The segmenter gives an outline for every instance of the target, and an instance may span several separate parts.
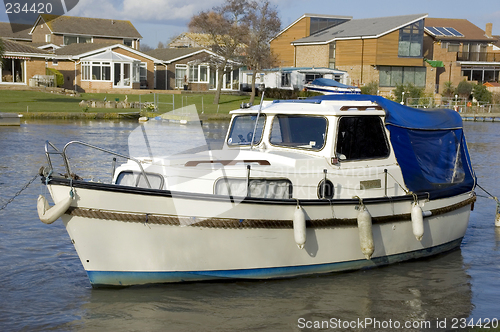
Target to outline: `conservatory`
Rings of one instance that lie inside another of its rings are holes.
[[[82,88],[132,88],[136,89],[140,88],[140,75],[141,61],[128,56],[108,50],[105,52],[81,59],[81,80]]]

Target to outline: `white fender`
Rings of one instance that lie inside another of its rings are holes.
[[[412,204],[411,215],[412,227],[413,233],[417,240],[421,242],[424,233],[423,218],[423,213],[421,207],[419,206],[415,203]]]
[[[47,224],[51,224],[66,212],[71,204],[72,200],[72,196],[69,196],[58,203],[51,207],[46,199],[43,195],[39,195],[37,202],[37,209],[39,218],[43,223]]]
[[[360,240],[361,250],[367,260],[370,260],[374,252],[374,245],[372,229],[372,218],[370,214],[364,206],[360,206],[360,209],[357,218],[359,236]]]
[[[295,210],[293,219],[294,237],[296,243],[299,249],[303,249],[306,241],[306,227],[305,214],[303,210],[300,206],[297,206],[296,210]]]

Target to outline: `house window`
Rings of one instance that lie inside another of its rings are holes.
[[[426,83],[426,67],[410,67],[380,66],[379,73],[379,85],[382,87],[392,87],[400,85],[412,84],[419,87],[424,87]]]
[[[140,65],[140,81],[146,81],[147,79],[147,63],[141,62]]]
[[[285,73],[284,71],[281,75],[281,87],[291,87],[291,73]]]
[[[111,81],[111,62],[82,62],[82,80],[95,81]]]
[[[176,64],[175,67],[175,88],[183,88],[185,82],[186,84],[187,82],[187,72],[188,66],[184,64]]]
[[[17,59],[12,59],[4,57],[2,64],[0,67],[0,72],[1,82],[14,83],[24,83],[25,67],[25,60]]]
[[[199,66],[197,65],[191,65],[189,68],[189,82],[193,82],[197,83],[198,81]]]
[[[329,68],[335,69],[336,50],[336,42],[334,41],[329,44]]]
[[[124,39],[123,43],[125,43],[123,44],[129,47],[133,47],[133,40],[131,39]]]
[[[422,57],[423,42],[424,26],[424,20],[419,21],[414,23],[400,29],[399,34],[399,41],[398,56],[403,57]]]
[[[199,68],[199,72],[200,72],[199,76],[199,80],[200,82],[207,83],[208,81],[208,66],[206,65],[200,65]]]
[[[45,42],[50,43],[51,41],[51,34],[46,34],[45,37]]]
[[[306,83],[309,83],[313,81],[318,78],[322,78],[323,76],[322,74],[312,73],[308,73],[305,75],[305,79]]]
[[[460,44],[456,43],[448,43],[448,52],[459,52]]]
[[[53,59],[52,61],[52,65],[55,66],[59,65],[58,64],[58,60],[57,59]]]
[[[75,43],[92,43],[92,38],[88,36],[78,36],[64,35],[63,42],[64,40],[64,45],[69,45]]]

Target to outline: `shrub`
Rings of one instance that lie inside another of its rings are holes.
[[[405,104],[408,99],[411,99],[411,104],[414,105],[418,104],[419,100],[424,94],[425,87],[416,87],[416,86],[412,84],[408,84],[406,85],[397,85],[395,89],[393,90],[393,94],[395,98],[395,101],[399,103],[402,101],[403,93],[404,91],[404,96],[405,102]]]
[[[46,68],[46,75],[55,75],[56,77],[56,86],[58,87],[62,87],[64,84],[64,77],[62,74],[62,73],[55,69],[51,68]]]
[[[265,98],[278,99],[296,99],[299,97],[309,97],[322,95],[321,93],[309,91],[299,91],[298,89],[292,90],[288,90],[276,88],[266,88],[265,91]]]
[[[378,83],[378,82],[373,81],[366,84],[366,85],[360,88],[362,94],[373,95],[377,95],[379,86]]]
[[[455,92],[457,94],[463,99],[468,99],[473,89],[473,85],[471,83],[464,80],[458,84],[458,85]]]

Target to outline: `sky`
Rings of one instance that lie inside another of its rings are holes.
[[[500,35],[500,0],[483,0],[476,2],[460,0],[378,0],[270,0],[277,8],[284,28],[306,13],[347,16],[351,16],[355,19],[414,14],[427,14],[431,17],[438,18],[459,18],[468,20],[484,30],[487,22],[493,23],[493,34]],[[67,14],[73,16],[130,20],[143,37],[141,42],[155,48],[159,42],[165,43],[172,38],[188,30],[187,25],[191,17],[202,11],[206,11],[223,3],[225,0],[79,0],[78,4]],[[0,15],[0,20],[4,22],[8,21],[7,15],[2,11]]]

